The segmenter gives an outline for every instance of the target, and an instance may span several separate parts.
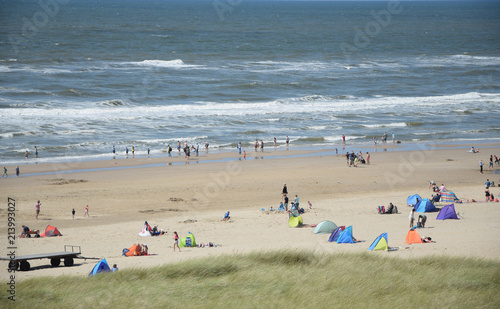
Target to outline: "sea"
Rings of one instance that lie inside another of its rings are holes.
[[[374,136],[380,141],[385,132],[403,144],[420,143],[476,143],[500,140],[500,1],[368,1],[134,0],[21,0],[0,2],[0,165],[13,165],[26,162],[23,154],[28,150],[31,161],[37,146],[39,163],[110,159],[113,146],[120,157],[133,146],[137,155],[145,157],[148,147],[153,157],[164,156],[168,145],[175,149],[178,141],[191,145],[208,143],[210,151],[235,151],[239,142],[251,150],[256,139],[270,148],[275,137],[280,151],[287,135],[292,149],[332,149],[340,146],[344,134],[348,145],[373,145]]]

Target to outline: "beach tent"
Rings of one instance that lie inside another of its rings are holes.
[[[437,211],[437,209],[429,199],[424,199],[420,201],[414,206],[415,211],[418,212],[432,212]]]
[[[58,236],[62,236],[62,235],[57,228],[50,225],[48,225],[45,230],[45,231],[40,234],[40,237],[47,237]]]
[[[331,234],[337,227],[337,226],[334,222],[330,221],[321,221],[316,227],[314,231],[314,234]]]
[[[179,247],[196,247],[196,245],[195,238],[193,234],[189,232],[188,235],[188,236],[181,238],[179,243]]]
[[[140,256],[142,254],[140,249],[138,245],[137,247],[137,244],[134,244],[133,246],[127,249],[123,249],[122,255],[129,256]]]
[[[460,219],[457,216],[454,206],[454,204],[449,204],[451,205],[444,206],[440,211],[437,216],[436,220],[456,219]]]
[[[408,244],[419,243],[423,243],[420,236],[416,230],[410,229],[406,237],[406,243]]]
[[[152,236],[151,232],[149,231],[149,227],[148,225],[144,225],[144,227],[142,231],[137,235],[142,236]]]
[[[102,259],[95,265],[89,274],[89,276],[94,276],[102,272],[111,272],[111,270],[106,260],[107,259]]]
[[[373,250],[371,251],[378,250],[388,250],[388,244],[387,233],[383,233],[375,239],[373,243],[370,245],[369,250]]]
[[[422,200],[422,198],[417,194],[416,194],[409,196],[407,199],[407,205],[409,206],[413,206],[417,204],[417,202]]]
[[[453,203],[458,200],[458,199],[455,194],[451,191],[447,192],[442,192],[441,195],[440,202],[451,203]]]
[[[290,225],[288,226],[293,228],[301,226],[303,222],[303,220],[301,216],[293,217],[293,216],[289,218],[289,222],[287,223]]]
[[[341,226],[339,227],[338,227],[333,231],[328,240],[330,242],[336,242],[342,232],[345,228],[345,226]]]
[[[352,226],[348,226],[350,227],[345,228],[339,236],[337,240],[337,243],[354,243],[354,241],[352,231]]]

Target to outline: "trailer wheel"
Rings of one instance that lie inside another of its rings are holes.
[[[66,257],[64,260],[64,265],[67,266],[73,266],[74,264],[74,259],[71,257]]]
[[[58,267],[60,264],[60,260],[61,262],[60,258],[52,258],[51,261],[51,266],[54,267]]]
[[[9,269],[12,270],[18,270],[19,268],[19,262],[17,261],[11,260],[9,263]]]
[[[22,260],[20,263],[20,270],[23,271],[29,271],[30,269],[30,263],[27,261],[26,260]]]

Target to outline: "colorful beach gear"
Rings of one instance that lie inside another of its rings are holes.
[[[454,206],[454,204],[449,204],[451,205],[444,206],[440,211],[437,216],[436,220],[456,219],[459,219],[456,213]]]

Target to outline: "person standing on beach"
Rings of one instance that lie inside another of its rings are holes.
[[[483,163],[481,159],[479,162],[480,169],[480,173],[483,174]]]
[[[370,163],[370,155],[367,151],[366,153],[367,157],[366,156],[366,161],[369,166]]]
[[[36,216],[36,220],[38,220],[39,212],[40,214],[40,210],[41,204],[39,199],[35,205]]]
[[[283,197],[287,195],[288,194],[286,182],[283,186],[282,191],[282,195]]]
[[[374,145],[375,147],[377,144],[377,138],[375,137],[373,137]]]
[[[493,169],[494,168],[493,161],[493,155],[490,155],[489,164],[489,169]]]
[[[288,136],[286,136],[286,147],[288,150],[289,142],[290,140]]]
[[[112,148],[113,157],[116,153],[115,145],[113,145],[113,150]]]
[[[254,143],[254,149],[256,153],[258,149],[258,140],[256,139]]]
[[[485,188],[485,193],[486,201],[484,202],[489,202],[490,200],[490,192],[488,188],[486,190]]]
[[[167,152],[169,157],[171,157],[171,153],[172,149],[170,145],[168,143],[167,148]]]
[[[25,152],[25,159],[28,160],[29,152],[27,149]]]
[[[179,245],[179,237],[176,231],[174,231],[174,251],[175,253],[175,248],[177,247],[180,253],[181,251]]]
[[[16,170],[16,176],[19,177],[20,176],[20,172],[19,167],[18,165],[15,170]]]
[[[179,140],[178,142],[177,147],[179,155],[180,155],[181,144]]]
[[[413,228],[414,224],[415,216],[414,217],[415,211],[415,210],[413,207],[412,209],[409,216],[410,225],[410,229]]]
[[[242,146],[240,141],[237,146],[238,151],[241,156],[242,150]]]
[[[148,158],[150,157],[150,150],[149,146],[147,150]]]
[[[185,159],[188,160],[189,160],[190,154],[190,150],[188,145],[187,144],[184,148],[185,155]]]
[[[264,150],[264,143],[262,139],[260,142],[260,147],[262,153]]]
[[[74,208],[72,210],[72,218],[74,219],[75,214],[76,212]]]
[[[246,161],[246,151],[243,151],[243,157]]]
[[[136,147],[132,146],[132,150],[131,148],[133,159],[135,155],[135,148]]]
[[[2,177],[3,178],[4,177],[8,178],[7,169],[8,168],[4,167],[4,171]]]
[[[345,141],[345,136],[346,135],[342,134],[342,144],[345,145],[346,144]]]
[[[128,159],[128,155],[129,151],[128,147],[126,147],[126,156]]]
[[[89,217],[89,207],[87,204],[84,210],[84,217]]]
[[[277,146],[277,140],[275,136],[273,140],[274,146],[274,150],[276,150]]]
[[[284,203],[285,211],[288,212],[288,207],[289,199],[287,195],[285,193],[284,198]]]
[[[35,158],[38,158],[38,151],[37,146],[34,146],[35,150]]]
[[[196,145],[196,149],[195,150],[197,158],[199,155],[199,144],[197,141]]]
[[[394,145],[395,143],[395,134],[396,133],[392,132],[392,139]]]

